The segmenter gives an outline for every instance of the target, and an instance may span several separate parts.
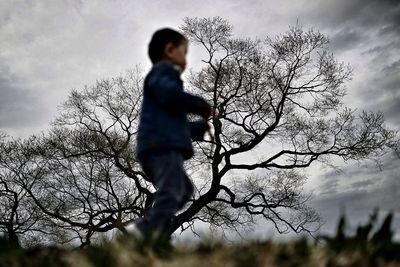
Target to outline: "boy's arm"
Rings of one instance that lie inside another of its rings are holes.
[[[168,70],[162,70],[151,74],[147,82],[147,87],[148,91],[164,109],[175,112],[193,113],[201,116],[206,117],[210,114],[211,107],[203,98],[187,93],[183,91],[179,90],[180,85],[178,80],[173,77],[175,75],[172,73],[168,73]]]
[[[189,126],[191,137],[194,141],[201,141],[204,139],[204,135],[205,133],[209,128],[208,124],[206,120],[202,119],[202,120],[193,121],[189,121]]]

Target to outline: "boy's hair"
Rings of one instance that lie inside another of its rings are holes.
[[[171,43],[175,46],[179,46],[183,41],[187,41],[186,37],[180,33],[172,29],[168,28],[164,28],[157,30],[153,35],[151,40],[148,46],[148,54],[150,58],[150,59],[153,64],[163,59],[164,57],[164,50],[167,43]]]

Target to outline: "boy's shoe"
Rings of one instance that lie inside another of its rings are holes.
[[[173,252],[174,252],[174,248],[171,242],[171,237],[166,235],[165,233],[158,229],[154,229],[154,230],[146,232],[143,234],[143,238],[136,243],[140,246],[139,250],[142,252],[148,249],[150,249],[154,251],[157,255],[163,258],[170,258]]]
[[[143,223],[143,219],[139,219],[136,223],[129,225],[125,228],[127,232],[127,235],[131,237],[136,241],[142,243],[149,244],[155,244],[159,242],[168,242],[170,241],[170,237],[166,237],[162,230],[160,229],[149,229],[145,230],[141,229],[142,223]]]
[[[136,224],[133,224],[126,227],[127,234],[132,237],[137,241],[140,241],[144,239],[145,237],[144,233],[140,230]]]
[[[133,241],[133,247],[135,251],[141,254],[146,255],[148,252],[150,250],[156,253],[159,257],[166,258],[170,258],[174,250],[174,248],[170,241],[170,238],[166,238],[160,231],[156,230],[149,231],[145,232],[141,232],[137,227],[132,226],[127,229],[127,233],[123,236],[123,242],[128,242],[128,243]]]
[[[160,257],[168,258],[172,253],[174,249],[171,243],[171,236],[167,235],[165,230],[161,228],[157,228],[153,229],[149,227],[145,230],[140,227],[145,228],[146,223],[145,219],[141,218],[133,224],[129,225],[125,228],[127,232],[125,236],[134,241],[136,250],[140,253],[146,253],[147,250],[150,249],[157,253]]]

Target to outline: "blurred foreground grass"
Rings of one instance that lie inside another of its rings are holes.
[[[400,243],[393,241],[393,232],[391,228],[392,214],[388,215],[380,226],[376,227],[377,214],[375,212],[366,224],[358,227],[355,233],[349,235],[345,234],[346,222],[344,216],[339,221],[336,234],[332,237],[322,236],[311,242],[304,238],[284,243],[273,241],[251,241],[244,243],[226,244],[221,241],[205,240],[194,247],[172,246],[168,243],[137,242],[131,237],[125,237],[80,249],[73,250],[53,247],[26,249],[13,248],[4,238],[0,240],[0,266],[14,267],[21,266],[27,267],[40,266],[71,266],[77,267],[112,266],[119,267],[138,266],[143,267],[147,266],[162,267],[187,266],[200,267],[229,267],[296,266],[400,266]]]

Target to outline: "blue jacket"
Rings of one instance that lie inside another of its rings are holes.
[[[168,150],[175,149],[181,152],[185,160],[191,158],[194,153],[191,139],[201,141],[206,130],[207,123],[204,119],[192,122],[187,121],[186,113],[199,114],[203,114],[211,107],[203,98],[184,92],[183,85],[179,71],[174,68],[172,64],[166,63],[155,63],[144,79],[143,97],[136,140],[137,144],[136,151],[136,156],[140,161],[145,154]]]

